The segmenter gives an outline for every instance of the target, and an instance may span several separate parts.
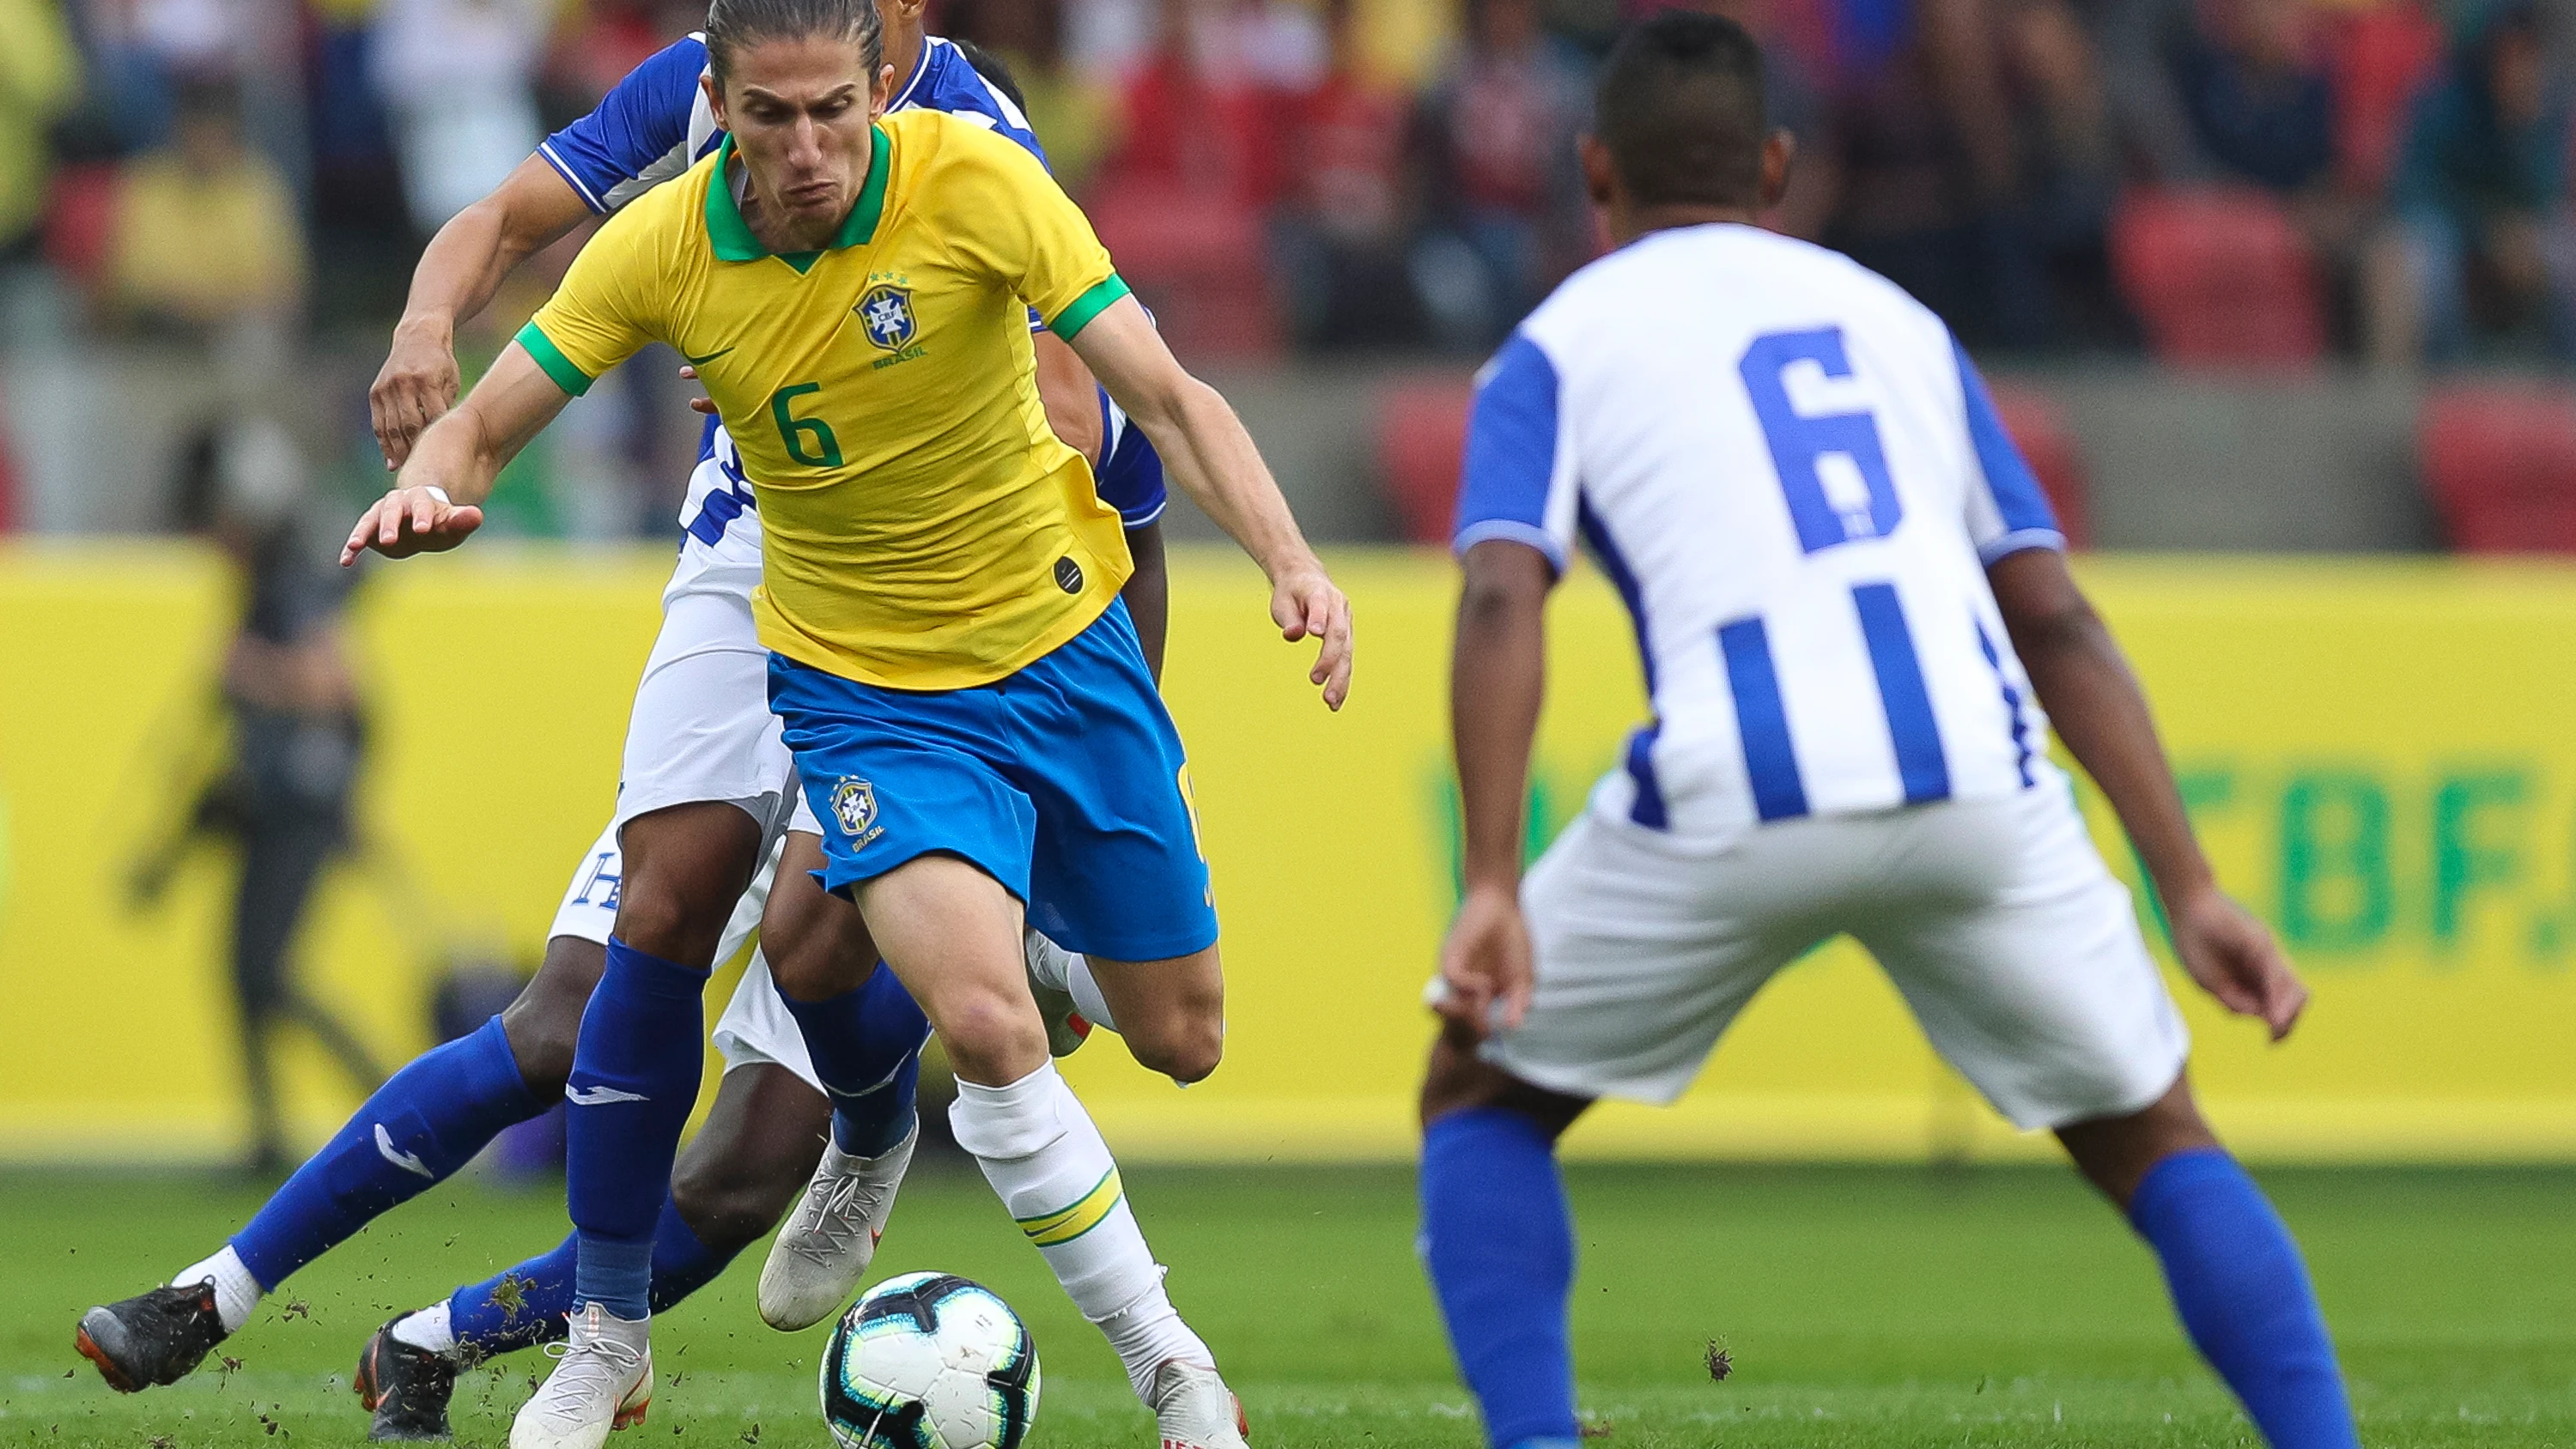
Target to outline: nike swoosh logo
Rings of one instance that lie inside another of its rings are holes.
[[[386,1127],[380,1123],[374,1126],[374,1141],[378,1152],[388,1162],[411,1173],[434,1180],[436,1175],[416,1154],[398,1151],[395,1146]]]
[[[575,1105],[592,1106],[620,1103],[637,1103],[649,1101],[647,1096],[603,1086],[575,1088],[568,1085],[565,1091],[566,1098]]]
[[[724,356],[737,349],[739,343],[702,356],[693,356],[683,353],[684,360],[691,366],[702,366]]]

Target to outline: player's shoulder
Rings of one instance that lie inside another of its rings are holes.
[[[678,257],[692,244],[701,243],[706,233],[706,198],[722,153],[717,151],[697,161],[673,179],[640,192],[606,219],[598,232],[584,247],[585,253],[606,246],[634,259]]]
[[[887,114],[881,121],[894,144],[899,176],[909,175],[914,187],[927,186],[954,191],[1025,193],[1041,188],[1048,181],[1044,165],[1018,142],[999,133],[982,118],[916,107]]]
[[[1000,84],[984,68],[1000,64],[988,55],[981,58],[960,43],[941,37],[926,37],[923,58],[912,79],[893,104],[896,109],[930,109],[956,116],[985,128],[1027,136],[1031,126],[1004,73]]]
[[[1642,326],[1705,326],[1718,319],[1758,327],[1767,319],[1828,315],[1946,341],[1947,330],[1938,317],[1894,283],[1832,249],[1753,226],[1714,223],[1651,233],[1596,259],[1570,276],[1531,316],[1523,329],[1550,351],[1614,340],[1626,329]]]

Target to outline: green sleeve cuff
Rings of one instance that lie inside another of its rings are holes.
[[[1130,295],[1130,287],[1114,271],[1109,277],[1089,289],[1047,323],[1048,329],[1061,340],[1068,343],[1101,312],[1120,299]]]
[[[544,372],[569,396],[578,397],[585,393],[595,380],[571,362],[531,320],[517,334],[515,340],[537,363]]]

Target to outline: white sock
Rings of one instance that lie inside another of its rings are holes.
[[[184,1269],[171,1280],[171,1286],[184,1286],[211,1281],[214,1285],[217,1310],[222,1324],[227,1334],[239,1331],[247,1322],[266,1292],[246,1267],[233,1247],[228,1244],[216,1254]]]
[[[1171,1308],[1156,1264],[1124,1196],[1114,1158],[1083,1107],[1050,1062],[1004,1088],[960,1082],[950,1118],[957,1142],[972,1155],[1022,1230],[1038,1248],[1079,1310],[1108,1335],[1141,1399],[1149,1393],[1154,1370],[1175,1357],[1213,1364],[1212,1354]]]
[[[1078,1012],[1092,1024],[1116,1032],[1117,1028],[1085,955],[1068,951],[1044,935],[1033,931],[1030,938],[1034,948],[1029,954],[1031,973],[1040,983],[1071,994]]]
[[[1110,1009],[1093,974],[1088,958],[1080,954],[1068,953],[1067,989],[1075,1001],[1076,1009],[1093,1024],[1114,1032],[1118,1029],[1110,1013]]]
[[[396,1341],[442,1356],[451,1356],[456,1352],[457,1341],[453,1332],[450,1301],[443,1300],[431,1307],[406,1315],[393,1326],[391,1334]]]

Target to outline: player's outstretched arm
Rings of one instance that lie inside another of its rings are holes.
[[[1139,302],[1124,296],[1080,328],[1070,345],[1162,455],[1168,475],[1262,567],[1273,586],[1272,615],[1288,641],[1316,637],[1322,643],[1309,679],[1322,687],[1325,703],[1337,711],[1347,697],[1352,670],[1352,630],[1349,604],[1306,542],[1257,448],[1224,398],[1179,367]]]
[[[1555,573],[1547,557],[1520,542],[1491,539],[1471,546],[1462,562],[1464,576],[1454,635],[1451,689],[1452,727],[1463,819],[1463,893],[1461,907],[1442,949],[1439,1014],[1475,1035],[1520,1024],[1528,1006],[1533,980],[1532,952],[1519,905],[1523,812],[1531,752],[1544,692],[1544,607]]]
[[[480,525],[483,515],[480,504],[488,497],[500,470],[562,410],[570,398],[518,343],[511,343],[460,406],[431,424],[420,436],[393,487],[362,516],[345,543],[341,561],[345,568],[369,548],[394,558],[455,548]]]
[[[2269,930],[2218,887],[2187,816],[2142,690],[2118,645],[2054,549],[2032,548],[2009,554],[1989,569],[1990,580],[2013,644],[2062,740],[2108,798],[2145,865],[2168,915],[2177,956],[2195,981],[2232,1011],[2264,1020],[2276,1041],[2290,1033],[2309,995]]]
[[[484,309],[508,273],[522,260],[567,235],[591,213],[571,186],[540,157],[530,156],[491,193],[451,218],[433,237],[417,265],[403,316],[394,331],[390,353],[370,391],[371,423],[389,470],[403,465],[421,432],[453,406],[462,382],[453,353],[454,327]]]

